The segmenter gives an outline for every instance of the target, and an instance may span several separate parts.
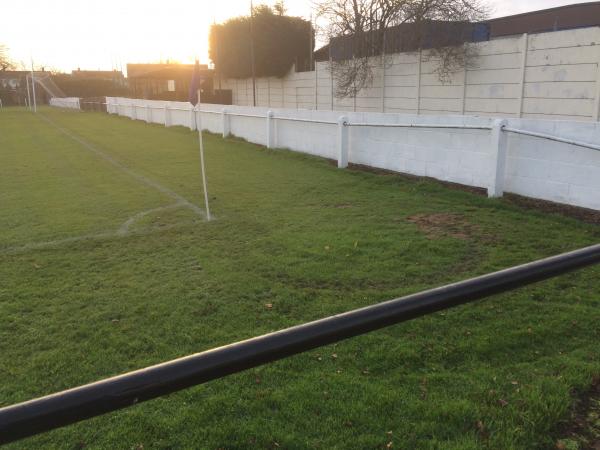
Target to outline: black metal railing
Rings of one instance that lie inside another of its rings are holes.
[[[388,326],[520,287],[600,262],[600,244],[590,247],[537,261],[344,313],[185,357],[0,409],[0,443],[7,443],[135,404],[299,353]]]

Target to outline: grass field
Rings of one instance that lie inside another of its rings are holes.
[[[166,128],[102,114],[43,109],[38,116],[19,110],[3,109],[0,118],[0,407],[16,402],[340,312],[599,242],[600,227],[446,187],[436,182],[354,170],[339,170],[327,161],[214,136],[205,136],[210,198],[216,220],[206,223],[199,211],[202,201],[196,134],[182,128]],[[554,448],[575,393],[585,391],[600,372],[600,269],[591,268],[530,287],[359,337],[13,444],[9,448],[148,448],[498,449]]]

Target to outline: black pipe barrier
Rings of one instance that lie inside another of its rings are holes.
[[[415,294],[333,316],[167,362],[0,409],[0,443],[6,443],[109,412],[276,360],[394,324],[510,290],[600,262],[600,244]]]

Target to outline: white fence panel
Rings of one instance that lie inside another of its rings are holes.
[[[477,55],[465,70],[460,70],[450,76],[450,80],[442,82],[436,71],[437,64],[435,59],[422,52],[420,65],[418,52],[396,54],[372,58],[373,75],[371,85],[358,92],[356,98],[335,98],[335,84],[332,79],[328,62],[318,62],[316,71],[295,73],[293,68],[284,78],[260,78],[256,80],[257,106],[265,107],[370,112],[390,112],[428,114],[465,114],[489,116],[519,117],[597,121],[600,115],[600,26],[581,29],[569,30],[498,39],[475,44]],[[232,90],[234,104],[244,106],[253,105],[252,84],[250,79],[238,80],[222,80],[222,88]]]
[[[75,109],[80,110],[80,101],[78,97],[61,98],[55,97],[56,98],[51,98],[49,103],[51,106],[70,109]]]

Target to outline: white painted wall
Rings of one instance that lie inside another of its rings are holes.
[[[72,97],[70,98],[51,98],[49,104],[56,107],[72,109],[80,109],[79,97]]]
[[[525,196],[600,210],[600,151],[565,144],[542,139],[509,133],[505,180],[505,190]],[[509,126],[595,144],[600,144],[600,123],[565,121],[553,121],[529,119],[508,119]]]
[[[353,127],[349,126],[348,162],[484,188],[494,192],[498,148],[489,130],[416,128]],[[506,191],[530,197],[600,210],[600,151],[542,139],[507,133],[506,169],[500,181]],[[331,159],[338,159],[338,119],[345,115],[349,123],[390,124],[443,124],[491,127],[495,118],[457,115],[417,115],[389,113],[350,112],[271,108],[274,115],[272,146],[289,149]],[[267,118],[268,108],[231,105],[218,105],[202,104],[198,115],[204,129],[216,133],[223,133],[224,121],[230,123],[230,133],[258,144],[267,145]],[[157,101],[108,97],[107,112],[157,123],[195,128],[194,114],[189,103]],[[512,127],[600,145],[600,122],[561,121],[512,118],[507,120],[507,126]],[[312,123],[282,120],[284,118],[324,121],[328,123]],[[252,115],[257,117],[238,116],[234,114]]]
[[[317,71],[297,73],[293,71],[283,78],[261,78],[257,80],[257,106],[284,108],[374,112],[393,112],[415,114],[455,114],[592,121],[598,121],[600,109],[600,27],[587,28],[504,38],[476,44],[478,55],[473,67],[454,74],[448,84],[442,84],[435,72],[436,62],[425,53],[405,53],[390,55],[382,65],[381,58],[373,58],[374,74],[372,86],[359,92],[356,99],[332,99],[332,82],[328,62],[317,63]],[[222,88],[232,90],[234,105],[252,106],[252,84],[250,79],[226,79],[221,81]]]

